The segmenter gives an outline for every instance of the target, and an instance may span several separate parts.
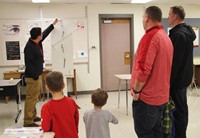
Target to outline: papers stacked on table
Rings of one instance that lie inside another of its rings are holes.
[[[4,130],[3,136],[5,136],[2,138],[40,138],[40,137],[43,133],[43,131],[41,127],[23,127],[21,128],[8,128]]]

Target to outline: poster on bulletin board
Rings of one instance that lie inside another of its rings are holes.
[[[23,57],[22,51],[23,51],[22,45],[26,44],[25,43],[24,37],[26,33],[27,28],[26,27],[26,21],[24,20],[0,20],[0,47],[1,51],[0,58],[0,66],[13,65],[18,65],[22,64],[23,60],[22,61]]]
[[[41,27],[43,31],[50,23],[50,21],[40,20],[42,21],[36,20],[12,20],[4,19],[6,20],[1,19],[3,20],[0,20],[0,50],[1,48],[0,66],[15,66],[24,65],[24,48],[27,42],[30,37],[30,29],[33,27]],[[51,36],[49,35],[43,43],[44,49],[44,60],[46,60],[46,64],[51,63],[51,51],[49,50],[51,46]],[[48,45],[48,48],[45,48],[46,45]]]

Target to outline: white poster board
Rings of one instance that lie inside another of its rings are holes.
[[[64,95],[68,96],[67,95],[67,76],[71,76],[75,75],[73,73],[74,66],[73,65],[73,33],[76,29],[76,27],[72,22],[68,20],[66,21],[60,20],[57,26],[52,34],[52,70],[55,71],[59,71],[63,73],[65,80],[64,78],[65,85],[66,83],[64,90],[63,89]]]
[[[194,41],[194,46],[197,47],[199,46],[199,27],[192,27],[196,35],[196,39]]]
[[[0,55],[0,66],[18,66],[24,64],[24,48],[30,36],[29,32],[32,27],[41,27],[42,29],[43,30],[53,22],[53,19],[38,19],[30,20],[22,19],[24,20],[18,19],[0,19],[0,50],[1,48]],[[87,20],[86,18],[83,18],[79,19],[63,19],[59,20],[58,24],[56,24],[55,28],[43,42],[43,47],[45,64],[52,64],[52,48],[49,47],[53,47],[59,43],[63,42],[69,35],[72,35],[72,51],[68,51],[70,54],[73,53],[72,59],[73,63],[77,63],[78,62],[82,63],[88,62],[88,39],[87,24]],[[15,47],[15,53],[8,52],[8,49],[12,52],[12,47]],[[8,53],[12,56],[12,58],[8,58]],[[51,38],[52,33],[57,34],[52,37]],[[14,57],[18,57],[19,58],[14,58]],[[5,48],[8,47],[7,49]]]

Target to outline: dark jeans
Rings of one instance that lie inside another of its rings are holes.
[[[175,104],[176,110],[174,112],[174,116],[175,132],[175,137],[173,138],[186,138],[186,132],[188,124],[188,113],[187,96],[187,88],[179,89],[172,89],[171,87],[170,91],[170,95]]]
[[[163,134],[161,124],[161,119],[162,119],[165,106],[165,104],[159,106],[155,106],[149,105],[141,101],[133,101],[132,103],[132,107],[134,123],[134,128],[136,133],[138,137],[139,138],[163,138]]]

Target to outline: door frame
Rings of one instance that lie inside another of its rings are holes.
[[[101,40],[102,42],[101,33],[101,23],[103,19],[118,19],[116,18],[123,19],[130,19],[130,54],[131,58],[130,61],[131,59],[130,67],[130,71],[132,71],[133,53],[134,55],[134,37],[133,39],[134,33],[134,23],[133,18],[134,20],[134,15],[132,14],[99,14],[99,38],[100,42],[99,40],[100,45],[99,43],[100,49],[100,65],[101,81],[101,88],[103,88],[103,82],[102,63],[101,56],[102,58],[102,45]]]

